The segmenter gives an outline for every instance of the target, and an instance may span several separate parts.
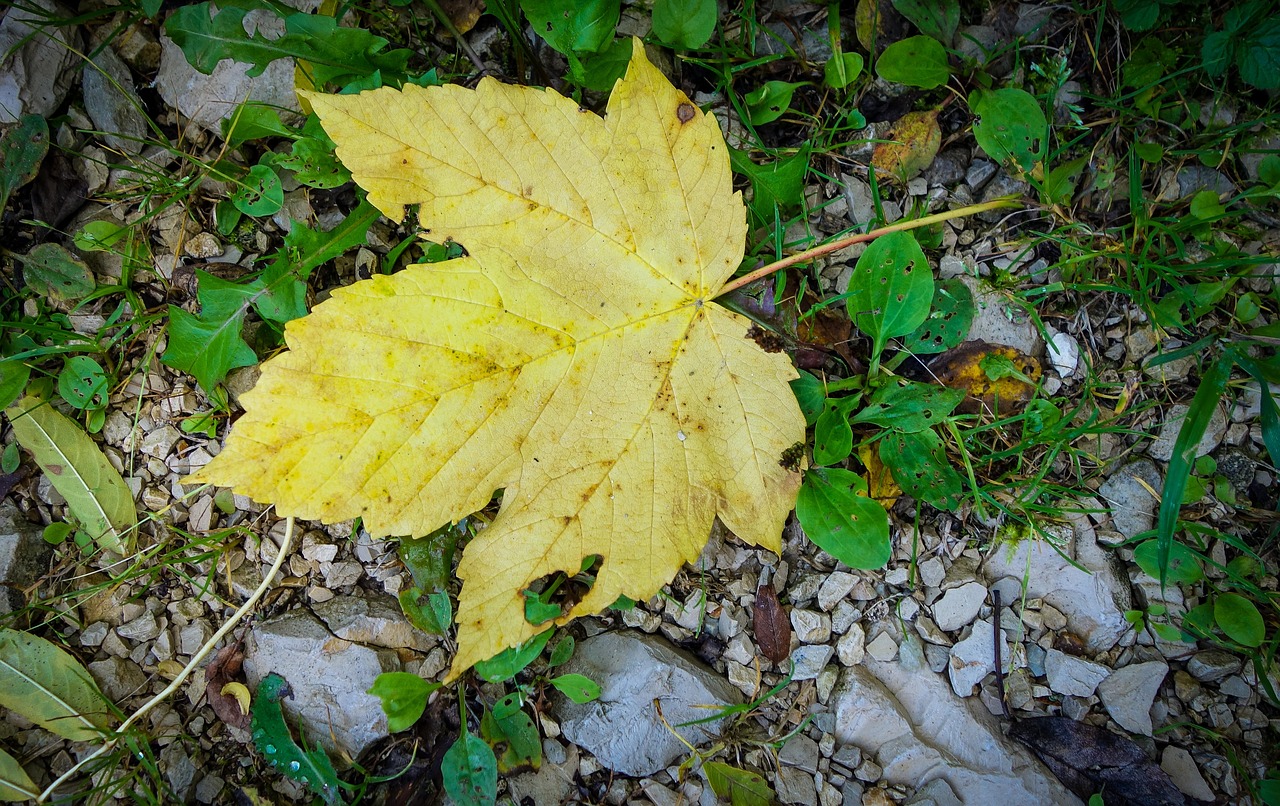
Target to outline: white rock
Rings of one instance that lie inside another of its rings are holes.
[[[1078,345],[1073,337],[1066,333],[1058,332],[1053,335],[1047,346],[1047,354],[1055,370],[1061,377],[1066,378],[1073,375],[1078,365],[1080,352]]]
[[[873,658],[877,660],[886,662],[891,660],[897,655],[898,649],[898,645],[887,632],[881,632],[867,646],[867,653]]]
[[[865,632],[860,624],[853,624],[841,638],[837,644],[836,650],[840,663],[845,666],[853,666],[862,662],[865,656]]]
[[[177,429],[167,424],[159,427],[145,435],[141,441],[139,449],[142,453],[163,460],[172,451],[173,447],[183,434]]]
[[[951,648],[947,669],[952,688],[955,694],[962,697],[970,697],[973,693],[974,687],[978,685],[986,675],[994,671],[995,650],[993,624],[989,621],[982,620],[974,622],[970,635]],[[1007,644],[1002,650],[1006,673],[1011,667],[1012,654],[1008,649]]]
[[[807,644],[824,643],[830,639],[831,633],[831,619],[826,613],[800,608],[793,608],[790,612],[790,620],[797,639],[802,643]]]
[[[794,664],[793,681],[816,679],[827,664],[834,653],[834,648],[829,645],[805,645],[798,648],[791,653],[791,659]]]
[[[1168,671],[1168,666],[1161,660],[1130,665],[1116,670],[1098,685],[1097,692],[1102,702],[1113,719],[1122,727],[1131,732],[1151,736],[1153,727],[1150,715],[1151,706]]]
[[[941,559],[937,557],[932,557],[920,563],[919,567],[920,579],[926,587],[938,587],[942,582],[945,577],[945,567]]]
[[[1168,744],[1164,750],[1161,759],[1161,767],[1170,777],[1179,790],[1189,797],[1200,801],[1213,802],[1217,796],[1205,781],[1194,759],[1188,751],[1183,748]]]
[[[972,582],[950,590],[933,606],[933,620],[939,628],[945,631],[954,631],[972,622],[977,615],[987,594],[986,587],[979,582]]]
[[[1055,649],[1050,649],[1047,653],[1045,664],[1046,677],[1050,688],[1057,693],[1080,697],[1088,697],[1094,694],[1099,684],[1105,680],[1112,672],[1108,667],[1067,654]]]
[[[822,582],[817,595],[817,600],[820,608],[824,611],[829,612],[852,591],[858,580],[857,576],[846,572],[834,571]]]

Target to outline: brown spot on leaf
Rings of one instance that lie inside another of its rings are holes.
[[[695,109],[691,103],[683,102],[677,107],[677,117],[681,124],[685,124],[691,121],[695,115]]]
[[[58,475],[59,476],[63,474],[65,469],[63,465],[56,463],[45,466],[46,471],[54,475]]]

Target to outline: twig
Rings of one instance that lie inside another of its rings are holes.
[[[286,530],[275,561],[259,586],[249,598],[213,636],[205,643],[167,687],[138,709],[115,731],[115,735],[94,752],[78,762],[60,776],[43,791],[37,799],[37,803],[44,803],[59,786],[76,774],[79,770],[90,762],[114,749],[127,729],[139,719],[174,693],[185,681],[199,664],[257,603],[265,593],[282,566],[291,545],[295,520],[290,516],[286,521]]]
[[[812,260],[840,250],[854,244],[870,241],[890,233],[910,230],[995,209],[1017,207],[1026,203],[1017,197],[1007,197],[984,203],[965,207],[916,219],[900,222],[865,233],[842,238],[792,255],[751,272],[728,283],[721,288],[719,295],[724,295],[787,267]]]

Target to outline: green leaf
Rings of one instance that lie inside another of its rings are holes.
[[[893,5],[897,11],[914,24],[922,33],[935,39],[945,46],[949,46],[952,42],[959,24],[960,9],[958,0],[893,0]]]
[[[0,361],[0,408],[6,408],[20,396],[26,387],[31,372],[30,367],[21,361],[10,359]]]
[[[1224,593],[1217,596],[1214,603],[1214,618],[1218,626],[1228,638],[1246,647],[1260,647],[1265,637],[1265,624],[1262,616],[1252,601],[1234,593]]]
[[[1088,157],[1080,157],[1055,166],[1049,172],[1045,180],[1043,190],[1043,196],[1050,204],[1069,205],[1077,187],[1080,175],[1090,162]]]
[[[99,690],[86,669],[74,657],[45,639],[9,628],[1,628],[0,633],[0,705],[61,737],[74,741],[100,741],[110,721],[106,699]]]
[[[304,137],[294,141],[289,155],[274,155],[271,159],[272,164],[291,170],[299,183],[318,189],[332,189],[351,181],[351,175],[339,161],[335,153],[335,146],[328,138]]]
[[[806,425],[812,426],[822,411],[825,398],[824,384],[814,375],[804,370],[799,370],[797,378],[790,382],[790,386],[805,417]]]
[[[477,675],[487,682],[499,683],[511,679],[540,655],[555,629],[548,629],[516,647],[512,647],[487,660],[477,663],[474,668]]]
[[[448,591],[437,591],[424,595],[422,588],[416,586],[399,592],[397,599],[403,611],[414,626],[428,633],[439,635],[445,635],[452,624],[452,602]],[[427,604],[421,604],[424,598]]]
[[[1174,542],[1170,547],[1168,560],[1164,577],[1168,582],[1181,585],[1192,585],[1203,579],[1204,575],[1200,560],[1191,550],[1181,543]],[[1134,551],[1134,560],[1144,572],[1157,579],[1161,577],[1158,540],[1147,540],[1137,546]]]
[[[612,90],[616,81],[624,75],[632,53],[632,43],[627,39],[619,38],[599,52],[592,54],[584,54],[581,58],[582,70],[581,85],[588,89],[599,92],[608,92]]]
[[[45,243],[37,246],[19,260],[23,263],[23,275],[27,285],[34,292],[52,299],[64,301],[80,299],[95,291],[96,281],[90,269],[84,262],[72,255],[63,247],[54,243]]]
[[[51,483],[66,500],[71,513],[102,548],[122,555],[129,554],[133,528],[138,521],[130,490],[93,440],[71,420],[46,402],[27,396],[6,411],[17,441],[31,453]]]
[[[582,2],[572,2],[568,0],[521,0],[520,5],[528,18],[533,31],[557,51],[566,55],[577,53],[593,53],[601,50],[614,39],[614,34],[620,19],[620,0],[586,0]]]
[[[20,465],[21,457],[17,441],[10,443],[4,447],[3,451],[0,451],[0,474],[7,474],[14,473]]]
[[[796,504],[796,515],[807,536],[820,548],[851,568],[872,569],[883,567],[891,556],[888,515],[879,503],[865,496],[866,482],[852,471],[835,468],[814,468],[806,472]]]
[[[857,261],[846,297],[846,307],[856,327],[874,340],[873,356],[878,356],[884,349],[889,338],[903,336],[916,330],[927,319],[934,293],[932,272],[922,250],[909,232],[895,232],[880,237],[871,243]]]
[[[269,673],[260,683],[250,709],[252,738],[256,747],[273,768],[290,778],[306,785],[328,804],[342,803],[341,793],[336,771],[322,748],[304,750],[293,739],[282,712],[281,699],[292,694],[285,679],[276,673]]]
[[[46,526],[42,532],[42,539],[46,542],[52,545],[62,545],[75,531],[75,527],[71,524],[63,522],[53,522]]]
[[[970,98],[971,109],[980,119],[974,126],[974,135],[981,149],[994,160],[1003,164],[1011,164],[1025,172],[1031,172],[1046,157],[1048,126],[1044,113],[1036,99],[1025,91],[1013,87],[991,91],[976,91]]]
[[[881,461],[890,471],[894,479],[905,493],[943,510],[952,511],[958,506],[963,484],[962,480],[946,456],[941,439],[932,429],[909,433],[892,432],[879,442],[879,454]]]
[[[1231,35],[1223,31],[1219,31],[1208,34],[1201,44],[1201,56],[1203,64],[1203,68],[1210,76],[1217,77],[1223,76],[1231,63],[1235,53],[1236,45]]]
[[[841,401],[829,400],[816,420],[814,435],[813,457],[816,465],[821,466],[834,465],[846,459],[852,451],[853,439],[847,412]]]
[[[915,432],[925,430],[941,423],[965,397],[965,391],[929,384],[906,382],[886,385],[877,390],[850,422],[854,424],[867,423],[903,432]]]
[[[754,127],[773,122],[784,115],[789,108],[796,88],[805,85],[802,83],[794,83],[772,80],[745,95],[747,118]]]
[[[167,348],[161,359],[165,364],[193,375],[202,388],[209,392],[234,368],[255,365],[258,357],[240,335],[254,289],[215,277],[202,271],[197,271],[197,297],[202,309],[198,317],[176,306],[170,306]]]
[[[230,117],[222,119],[220,126],[223,139],[229,148],[235,148],[248,141],[269,137],[294,137],[294,130],[282,122],[276,109],[271,107],[255,103],[245,103],[240,105]]]
[[[457,806],[492,806],[496,800],[497,778],[497,764],[492,748],[481,739],[464,730],[456,741],[443,756],[441,770],[445,792]]]
[[[343,254],[354,247],[366,243],[368,227],[380,216],[379,211],[366,200],[361,202],[343,221],[330,230],[324,231],[314,230],[295,220],[284,239],[286,254],[302,280],[306,280],[315,268]]]
[[[1252,27],[1236,42],[1236,63],[1241,77],[1246,83],[1263,90],[1272,90],[1280,88],[1280,20],[1273,16]]]
[[[730,148],[731,167],[736,172],[746,176],[752,185],[753,193],[749,208],[755,220],[762,226],[772,225],[775,219],[775,212],[799,206],[803,202],[804,180],[808,170],[811,151],[811,145],[806,141],[799,148],[795,154],[760,166],[750,159],[748,152]]]
[[[219,61],[230,58],[250,64],[249,77],[258,77],[273,60],[290,57],[306,61],[314,71],[317,86],[345,79],[368,77],[379,71],[384,80],[404,75],[410,51],[404,49],[382,52],[388,41],[361,28],[339,26],[336,18],[296,12],[285,17],[285,35],[269,40],[261,33],[247,34],[244,27],[245,9],[232,7],[220,9],[211,20],[212,4],[207,2],[177,8],[166,18],[165,31],[183,51],[189,63],[204,74],[211,74]]]
[[[97,409],[105,407],[108,401],[108,383],[104,370],[96,360],[87,356],[74,356],[66,360],[63,368],[58,377],[58,387],[59,395],[76,409]]]
[[[424,712],[430,695],[441,687],[440,683],[426,681],[414,674],[403,672],[389,672],[378,675],[368,693],[378,697],[381,701],[382,709],[388,720],[388,730],[393,733],[407,729],[417,722]]]
[[[1276,188],[1280,187],[1280,155],[1272,153],[1264,156],[1258,166],[1258,177],[1260,182],[1264,185],[1271,188]]]
[[[768,806],[774,802],[774,793],[763,776],[751,771],[743,770],[722,762],[708,761],[703,764],[702,769],[713,792],[721,799],[727,799],[732,806]]]
[[[1151,164],[1159,163],[1163,158],[1165,152],[1163,146],[1157,143],[1143,142],[1139,142],[1134,144],[1134,150],[1142,161]]]
[[[1197,218],[1207,221],[1214,220],[1226,214],[1226,209],[1221,202],[1216,192],[1209,190],[1202,190],[1193,196],[1190,206],[1190,213]]]
[[[28,114],[22,116],[0,143],[0,211],[4,210],[12,193],[34,179],[49,148],[49,132],[47,122],[42,115]]]
[[[893,43],[886,48],[876,63],[876,74],[884,80],[925,89],[931,89],[946,84],[951,74],[946,52],[942,44],[928,36],[918,35]]]
[[[518,708],[499,717],[497,709],[483,713],[480,725],[481,738],[496,752],[497,772],[507,774],[521,768],[531,768],[536,771],[541,765],[542,751],[539,732],[529,715]]]
[[[601,688],[596,682],[581,674],[564,674],[553,678],[549,681],[551,685],[575,702],[581,704],[598,699],[601,693]]]
[[[86,223],[75,235],[73,239],[74,246],[82,252],[93,251],[111,251],[113,246],[128,235],[130,231],[130,226],[104,219],[100,219]]]
[[[406,537],[399,542],[398,557],[410,572],[416,586],[427,592],[446,591],[451,580],[454,554],[458,543],[467,533],[468,527],[465,519],[455,524],[448,524],[421,538]]]
[[[575,650],[576,642],[573,636],[566,633],[562,639],[553,647],[550,657],[548,661],[548,667],[553,668],[559,666],[567,662],[572,656]]]
[[[948,278],[935,283],[932,302],[928,316],[914,331],[902,337],[903,350],[919,355],[944,352],[957,346],[965,340],[971,327],[976,311],[973,295],[969,288],[958,278]]]
[[[245,215],[256,216],[272,216],[283,207],[284,196],[282,183],[276,172],[268,165],[260,164],[252,167],[230,198],[233,205]]]
[[[15,802],[35,800],[41,791],[14,757],[0,748],[0,801]]]
[[[718,13],[716,0],[655,0],[652,15],[652,31],[666,46],[684,50],[701,48],[708,41],[715,30]]]
[[[824,67],[824,81],[826,85],[834,89],[844,89],[854,82],[862,72],[865,65],[864,57],[858,53],[840,53],[835,55],[827,61]]]

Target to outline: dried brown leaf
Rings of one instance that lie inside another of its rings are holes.
[[[205,669],[206,686],[205,693],[210,705],[218,717],[226,724],[248,731],[250,724],[249,714],[243,710],[237,698],[230,693],[224,693],[224,689],[228,684],[243,683],[242,667],[244,656],[241,645],[238,643],[223,647]]]
[[[790,655],[791,629],[788,615],[782,606],[772,584],[764,584],[757,589],[755,602],[753,628],[756,642],[763,654],[773,663],[781,663]]]
[[[892,177],[904,183],[913,178],[931,164],[941,146],[941,130],[937,120],[940,108],[926,111],[908,113],[896,121],[875,147],[871,161],[879,175]]]
[[[967,397],[959,407],[961,411],[972,413],[985,411],[1008,415],[1021,411],[1034,393],[1034,384],[1041,376],[1041,367],[1036,359],[1012,347],[976,340],[963,343],[952,350],[939,354],[928,363],[928,369],[936,382],[953,389],[961,389],[967,392]],[[987,375],[987,365],[1004,364],[1023,378],[1010,375],[993,380]]]

